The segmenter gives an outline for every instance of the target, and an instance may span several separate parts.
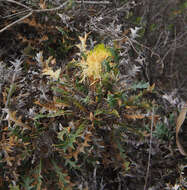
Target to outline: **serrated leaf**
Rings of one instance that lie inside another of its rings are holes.
[[[65,160],[65,165],[67,166],[68,165],[71,169],[74,168],[74,169],[78,168],[75,161],[72,161],[68,159]]]
[[[149,87],[149,83],[148,82],[146,83],[143,81],[133,84],[131,88],[134,90],[139,89],[145,89]]]
[[[117,110],[115,109],[113,109],[110,113],[118,117],[119,119],[120,117],[120,116]]]
[[[108,105],[109,103],[110,108],[114,108],[117,103],[117,100],[114,94],[108,94],[107,99]]]
[[[74,113],[70,110],[65,110],[67,111],[61,110],[58,111],[54,113],[46,114],[37,114],[34,118],[34,120],[37,120],[41,118],[49,118],[56,117],[64,115],[70,115]]]
[[[5,109],[3,110],[7,112],[7,117],[9,122],[12,121],[18,126],[23,127],[23,130],[27,129],[31,129],[31,127],[30,126],[25,124],[25,123],[22,122],[21,117],[22,116],[18,117],[20,118],[16,117],[16,111],[12,111],[9,109]]]
[[[97,110],[94,112],[94,116],[97,116],[104,113],[104,110]]]

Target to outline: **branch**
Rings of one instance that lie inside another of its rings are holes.
[[[87,1],[81,0],[83,1],[75,1],[75,3],[89,4],[111,4],[111,2],[107,1]]]
[[[1,17],[4,19],[18,16],[24,13],[27,13],[29,11],[27,10],[23,10],[25,11],[21,11],[17,13],[15,13],[5,16]]]
[[[19,19],[13,22],[2,29],[0,30],[0,34],[1,33],[12,26],[25,19],[33,14],[33,11],[30,11],[30,13]]]
[[[31,8],[19,2],[12,0],[6,0],[7,2],[14,3],[21,6],[27,8],[25,9],[33,10]]]
[[[0,30],[0,34],[1,33],[12,26],[25,19],[30,16],[34,13],[38,13],[47,12],[57,11],[65,7],[69,2],[68,0],[61,5],[57,7],[49,9],[38,9],[34,10],[31,8],[21,3],[14,0],[7,0],[8,2],[16,4],[21,6],[27,9],[30,12],[27,15],[13,22],[2,29]],[[110,2],[108,1],[75,1],[75,3],[79,3],[92,4],[110,4]]]
[[[65,2],[61,5],[55,8],[47,9],[42,9],[34,10],[32,11],[38,13],[41,12],[46,12],[57,11],[63,8],[65,8],[63,7],[69,3],[69,1],[67,1]]]
[[[28,14],[21,18],[13,22],[0,30],[0,34],[1,33],[9,28],[14,25],[25,19],[30,16],[35,12],[37,13],[41,12],[45,12],[56,11],[63,8],[68,2],[69,1],[67,1],[61,5],[55,8],[48,9],[38,10],[33,10],[25,5],[22,4],[13,0],[6,0],[9,2],[17,4],[24,7],[30,11]]]
[[[154,106],[152,109],[152,114],[151,129],[150,139],[149,146],[149,151],[148,162],[146,175],[145,179],[144,190],[146,190],[149,176],[150,166],[151,159],[152,145],[152,138],[153,134],[151,133],[153,133],[154,121]]]

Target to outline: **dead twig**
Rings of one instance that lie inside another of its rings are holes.
[[[0,34],[1,33],[9,28],[25,19],[32,15],[34,13],[46,12],[57,11],[65,7],[65,5],[67,5],[69,1],[64,2],[63,4],[57,7],[49,9],[44,9],[34,10],[27,6],[21,3],[17,2],[13,0],[8,0],[8,2],[14,3],[19,5],[25,7],[29,13],[21,18],[13,22],[0,30]]]
[[[13,17],[12,18],[20,15],[28,12],[28,10],[25,10],[21,11],[17,13],[12,14],[2,17],[4,19],[9,18]]]
[[[57,11],[65,7],[69,2],[69,1],[64,2],[63,4],[57,7],[49,9],[40,9],[34,10],[31,8],[19,2],[12,0],[7,0],[7,2],[13,3],[21,6],[27,9],[25,12],[27,12],[28,10],[29,13],[23,17],[13,22],[0,30],[0,34],[1,33],[14,25],[25,19],[30,16],[34,13],[51,12]],[[93,4],[109,4],[112,2],[106,1],[75,1],[75,3]]]
[[[33,10],[31,8],[19,2],[12,0],[5,0],[8,2],[16,4],[21,6],[29,10]]]
[[[152,114],[151,129],[150,137],[149,146],[149,151],[148,162],[146,174],[144,188],[144,190],[146,190],[147,185],[149,176],[150,166],[151,157],[152,147],[152,136],[154,124],[154,106],[152,110]]]
[[[88,4],[111,4],[111,2],[107,1],[87,1],[81,0],[83,1],[75,1],[75,3],[79,3]]]
[[[33,11],[30,12],[26,15],[23,17],[13,22],[0,30],[0,34],[1,33],[9,28],[14,25],[25,19],[33,14]]]
[[[70,1],[67,1],[65,2],[61,5],[57,7],[49,9],[43,9],[33,10],[33,14],[34,12],[37,13],[46,12],[50,12],[57,11],[65,7],[69,2]]]

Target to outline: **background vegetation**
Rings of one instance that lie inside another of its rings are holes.
[[[0,128],[0,189],[22,190],[67,189],[97,190],[130,189],[157,190],[162,189],[183,190],[187,188],[186,176],[187,170],[186,162],[187,134],[185,125],[187,86],[187,0],[181,0],[152,1],[146,0],[133,1],[129,0],[92,1],[58,0],[51,1],[37,0],[2,0],[0,4],[0,110],[1,117]],[[178,118],[178,111],[182,110]],[[176,121],[178,130],[176,135]]]

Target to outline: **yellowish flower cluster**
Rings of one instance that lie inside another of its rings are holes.
[[[89,51],[86,50],[86,42],[87,36],[86,34],[84,38],[80,37],[81,44],[77,45],[77,46],[85,55],[85,57],[82,56],[82,58],[80,62],[79,61],[79,65],[82,69],[82,81],[85,81],[86,77],[87,77],[92,81],[90,82],[94,82],[101,79],[102,69],[102,62],[112,55],[111,54],[110,51],[106,48],[105,48],[104,44],[100,44],[96,46],[95,47],[93,50]]]

